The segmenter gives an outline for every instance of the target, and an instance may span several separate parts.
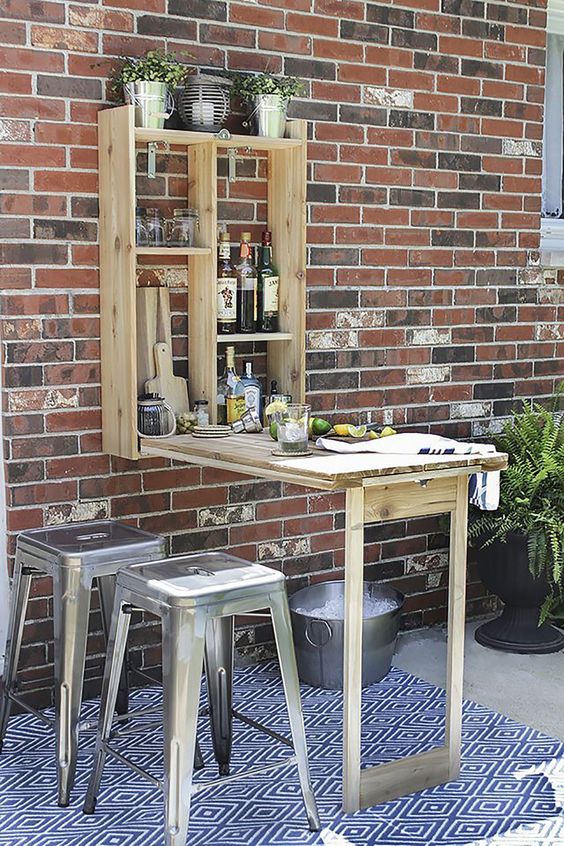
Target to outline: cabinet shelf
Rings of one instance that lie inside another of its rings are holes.
[[[149,256],[164,257],[173,255],[180,256],[210,255],[212,251],[210,247],[136,247],[135,251],[138,256]]]
[[[188,286],[183,292],[188,326],[188,380],[191,399],[202,398],[209,402],[211,423],[216,421],[218,348],[231,343],[266,342],[266,379],[275,381],[299,403],[305,400],[305,311],[307,122],[300,120],[287,121],[287,138],[277,139],[238,135],[222,141],[210,133],[137,128],[134,124],[134,107],[130,105],[99,111],[100,259],[102,410],[103,451],[129,459],[140,459],[137,429],[137,398],[154,373],[154,344],[164,342],[172,348],[170,290],[163,287],[137,287],[137,271],[142,257],[155,257],[165,262],[167,256],[187,256]],[[279,332],[217,336],[217,267],[215,249],[218,225],[218,155],[230,147],[251,148],[268,154],[268,205],[267,228],[272,232],[279,278]],[[136,173],[136,143],[160,142],[186,147],[187,164],[187,206],[197,209],[199,220],[198,240],[207,247],[135,247]],[[175,297],[175,315],[183,299]]]
[[[293,334],[282,332],[270,333],[264,332],[262,333],[238,333],[230,335],[218,335],[217,340],[218,344],[226,344],[265,341],[289,341],[293,339]]]
[[[218,148],[241,148],[248,147],[254,150],[263,151],[282,150],[302,147],[303,140],[299,138],[274,138],[244,135],[233,135],[228,139],[219,139],[212,133],[183,130],[159,129],[152,129],[135,127],[135,142],[163,142],[176,145],[185,146],[214,143]]]

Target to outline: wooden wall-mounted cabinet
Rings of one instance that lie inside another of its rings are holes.
[[[210,133],[135,128],[133,106],[123,106],[99,112],[100,256],[103,451],[131,459],[139,458],[136,405],[140,385],[154,375],[147,351],[148,337],[138,310],[140,292],[152,289],[136,289],[137,256],[159,256],[183,255],[188,263],[188,367],[190,396],[208,401],[213,422],[216,414],[217,350],[226,344],[264,340],[267,345],[267,379],[275,379],[299,402],[305,398],[306,121],[288,121],[287,138],[279,139],[237,135],[223,141]],[[272,231],[280,283],[280,304],[279,333],[273,334],[217,336],[216,276],[217,248],[217,157],[231,146],[268,152],[268,226]],[[188,161],[188,204],[199,211],[199,227],[195,248],[135,247],[136,147],[153,142],[186,146]],[[159,289],[159,298],[168,298],[168,289]]]

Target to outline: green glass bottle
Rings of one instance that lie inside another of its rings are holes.
[[[264,332],[278,332],[279,316],[279,278],[278,273],[272,261],[272,237],[270,231],[263,231],[262,236],[262,243],[259,253],[259,260],[257,286],[257,331]]]

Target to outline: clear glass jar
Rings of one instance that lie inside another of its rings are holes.
[[[173,209],[173,219],[168,222],[168,245],[172,247],[187,247],[194,246],[196,229],[198,224],[198,213],[196,209],[191,208]]]
[[[136,207],[135,228],[135,238],[136,246],[148,246],[149,244],[146,222],[146,209],[143,207]]]
[[[209,418],[209,404],[207,400],[199,400],[194,403],[194,412],[197,417],[197,424],[200,426],[208,426],[210,421]]]
[[[157,208],[146,208],[145,213],[145,224],[149,246],[165,246],[165,223],[161,211]]]

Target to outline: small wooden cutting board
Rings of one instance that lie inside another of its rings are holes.
[[[156,377],[145,382],[145,393],[157,393],[169,403],[176,415],[189,411],[188,385],[185,379],[174,375],[171,348],[167,343],[156,343],[154,347]]]

